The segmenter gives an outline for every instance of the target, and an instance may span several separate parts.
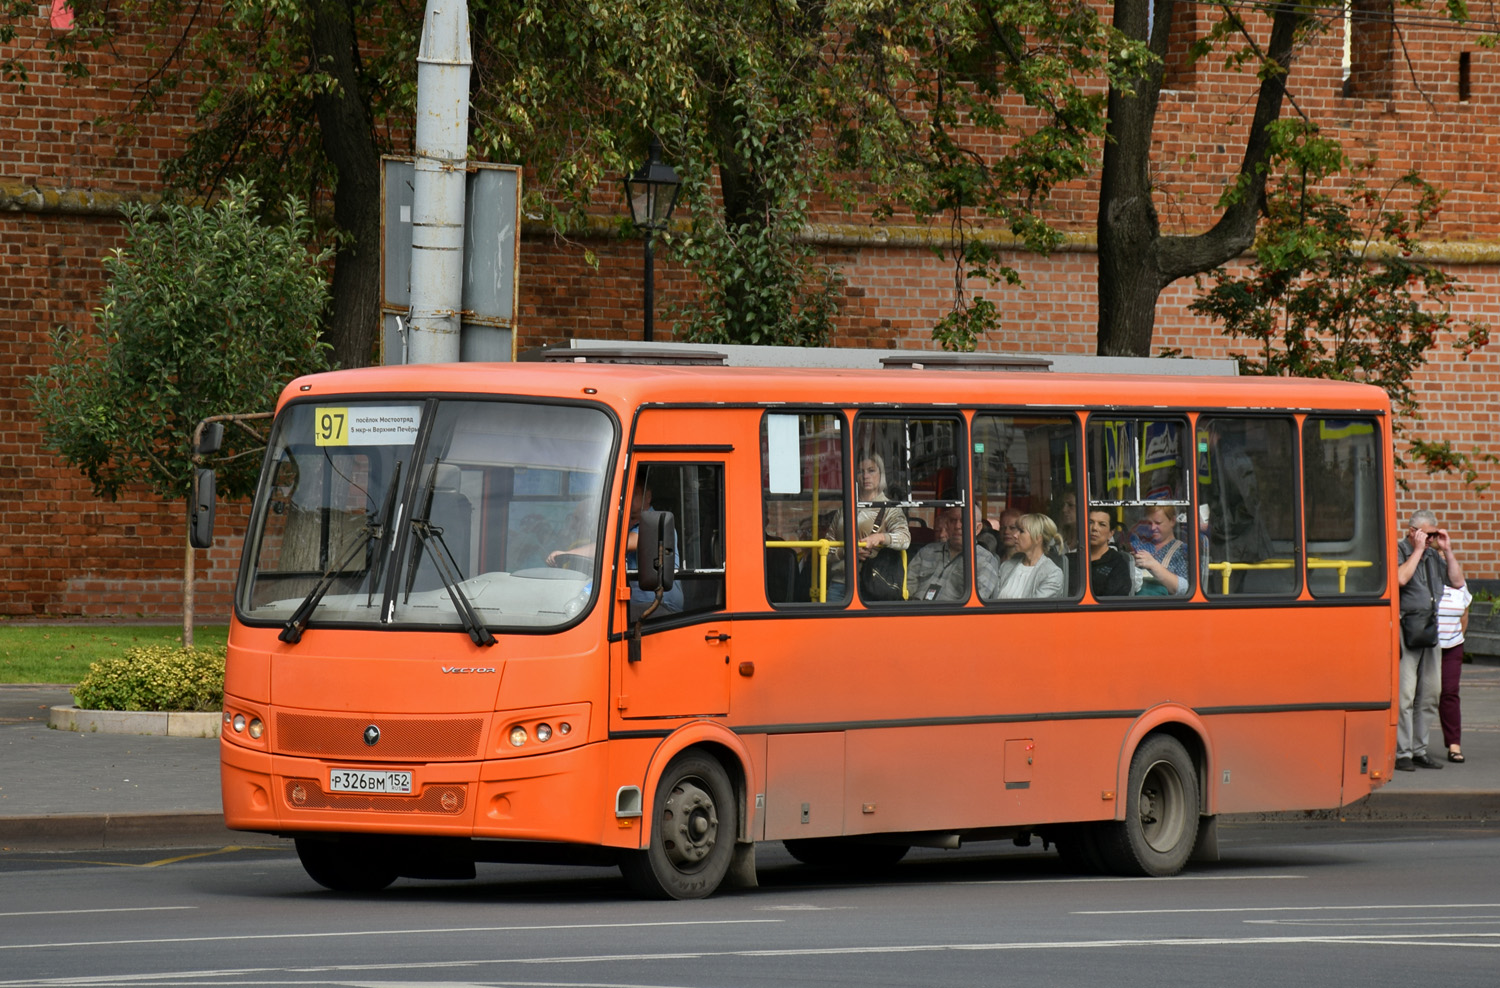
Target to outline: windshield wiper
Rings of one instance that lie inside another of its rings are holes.
[[[287,621],[278,637],[281,641],[292,644],[299,642],[308,621],[337,576],[342,573],[358,552],[364,548],[371,540],[380,537],[380,526],[367,524],[358,533],[347,552],[332,566],[327,570]]]
[[[442,529],[432,526],[427,518],[412,520],[412,530],[422,541],[423,549],[433,561],[434,566],[458,613],[472,641],[478,646],[489,647],[496,644],[496,639],[479,619],[471,603],[459,587],[460,574],[456,562],[442,537]]]
[[[396,461],[392,478],[387,486],[379,524],[379,531],[372,537],[383,540],[385,533],[390,532],[392,513],[395,509],[396,497],[402,469],[402,461]],[[377,557],[370,578],[366,606],[370,606],[373,602],[374,591],[379,583],[386,559],[390,554],[388,546],[383,545],[381,554]]]
[[[281,641],[291,644],[298,643],[312,615],[338,575],[343,572],[358,552],[371,542],[383,540],[388,531],[401,471],[401,464],[398,460],[391,480],[387,488],[379,522],[362,526],[345,555],[326,571],[286,622],[278,637]],[[374,583],[378,576],[379,568],[371,578],[371,597],[367,599],[367,607],[372,600]]]

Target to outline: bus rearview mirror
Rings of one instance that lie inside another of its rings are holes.
[[[216,501],[216,477],[213,469],[201,468],[195,471],[189,507],[190,537],[190,545],[197,549],[212,548]]]
[[[675,552],[675,527],[672,512],[647,509],[641,513],[638,531],[636,552],[639,588],[644,591],[671,590],[675,580],[674,556]]]

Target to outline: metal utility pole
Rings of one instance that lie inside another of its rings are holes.
[[[410,328],[407,363],[442,363],[459,361],[462,304],[468,99],[471,58],[466,0],[428,0],[418,58],[416,153],[413,189]]]

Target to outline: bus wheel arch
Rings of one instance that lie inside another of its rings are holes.
[[[1104,864],[1109,870],[1124,875],[1162,877],[1179,873],[1192,856],[1199,832],[1202,807],[1200,766],[1174,731],[1158,730],[1148,735],[1132,752],[1126,786],[1119,800],[1125,812],[1123,818],[1099,824],[1094,836]]]
[[[734,856],[742,819],[740,788],[732,779],[725,760],[708,745],[693,745],[670,757],[650,787],[642,849],[626,853],[619,866],[629,885],[639,893],[653,898],[694,899],[712,894],[728,875]]]
[[[1178,742],[1192,760],[1197,778],[1198,812],[1203,815],[1212,815],[1217,812],[1209,781],[1214,760],[1214,754],[1206,727],[1196,713],[1189,708],[1165,704],[1146,711],[1132,725],[1122,742],[1117,770],[1115,821],[1124,821],[1127,811],[1125,796],[1129,788],[1130,772],[1135,755],[1151,736],[1158,734],[1170,736]]]
[[[738,813],[734,825],[734,835],[737,840],[749,842],[753,824],[753,803],[750,753],[736,735],[713,723],[700,723],[685,726],[664,740],[651,756],[643,783],[644,806],[649,807],[664,774],[674,759],[695,750],[717,760],[727,774],[734,789]],[[655,822],[647,813],[641,820],[640,846],[645,847],[649,843]]]

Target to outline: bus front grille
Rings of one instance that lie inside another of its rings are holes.
[[[450,784],[426,786],[419,795],[407,796],[325,792],[315,779],[285,779],[284,796],[287,805],[293,809],[326,810],[366,810],[401,813],[435,813],[456,814],[462,812],[466,804],[466,786]]]
[[[353,758],[384,761],[427,761],[479,757],[485,721],[483,717],[447,717],[403,718],[387,715],[360,716],[277,713],[273,741],[277,752],[325,758]],[[366,730],[372,726],[378,729],[378,740],[373,745],[366,742]]]

